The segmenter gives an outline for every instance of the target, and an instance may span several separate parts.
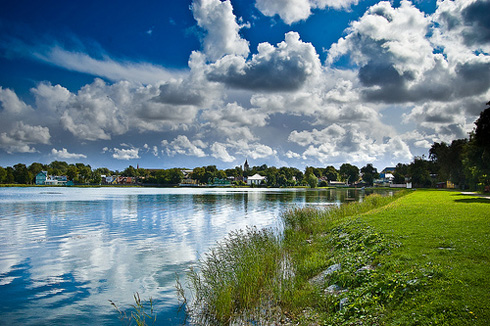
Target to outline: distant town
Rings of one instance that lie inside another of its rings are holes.
[[[449,180],[441,180],[435,172],[436,164],[423,158],[416,158],[412,164],[399,164],[394,167],[385,167],[380,173],[371,163],[359,169],[357,166],[346,163],[342,164],[338,170],[334,166],[320,167],[308,167],[303,171],[293,167],[270,167],[264,164],[259,166],[250,166],[247,159],[243,165],[231,169],[219,170],[213,165],[193,168],[149,169],[130,166],[122,171],[112,171],[107,168],[99,168],[93,169],[88,165],[81,163],[71,164],[61,161],[54,161],[49,164],[34,163],[29,166],[19,163],[12,167],[0,168],[0,184],[13,184],[63,186],[85,185],[142,186],[219,187],[241,186],[260,187],[293,187],[298,186],[315,188],[320,187],[394,187],[398,188],[427,187],[454,188],[455,184]]]

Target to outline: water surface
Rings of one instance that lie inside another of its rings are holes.
[[[153,298],[158,317],[156,325],[178,325],[183,316],[177,314],[178,300],[174,289],[176,274],[183,276],[185,271],[217,241],[221,240],[231,231],[251,226],[281,228],[279,215],[287,208],[306,205],[319,206],[337,205],[345,200],[361,200],[367,192],[359,190],[250,189],[110,188],[33,188],[0,188],[0,325],[122,325],[108,300],[113,300],[125,311],[132,302],[132,296],[137,291],[142,298]]]

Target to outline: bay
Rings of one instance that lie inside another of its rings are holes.
[[[338,189],[309,190],[305,189],[224,188],[96,188],[21,187],[17,188],[0,188],[0,325],[123,325],[108,300],[114,301],[123,310],[130,312],[134,292],[144,299],[153,298],[157,319],[156,325],[180,325],[184,316],[177,313],[178,303],[175,287],[176,274],[184,281],[185,271],[214,245],[232,231],[249,227],[281,229],[280,213],[289,208],[306,206],[327,207],[346,201],[359,201],[372,190]]]

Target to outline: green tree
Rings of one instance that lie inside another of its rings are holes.
[[[325,175],[329,181],[336,181],[338,180],[338,176],[339,172],[337,170],[334,166],[327,166],[324,173],[324,177]]]
[[[277,177],[277,185],[281,187],[283,187],[287,186],[287,178],[285,174],[281,173],[279,173]]]
[[[352,165],[348,163],[343,163],[345,164],[342,164],[339,170],[339,173],[342,179],[346,182],[350,184],[352,184],[358,181],[359,177],[359,168],[354,165]]]
[[[490,191],[490,107],[489,107],[482,111],[479,117],[475,122],[475,129],[470,135],[470,139],[466,147],[466,154],[463,163],[466,177],[471,188],[477,188],[481,191]],[[486,106],[490,106],[489,101]]]
[[[125,169],[121,174],[126,177],[136,177],[137,175],[137,170],[131,165]]]
[[[183,172],[182,173],[181,169],[175,168],[174,169],[170,169],[168,172],[168,184],[172,184],[173,185],[181,183],[184,177]]]
[[[318,184],[318,178],[312,173],[308,174],[307,174],[305,178],[308,184],[311,188],[316,188]]]
[[[232,169],[226,169],[225,172],[227,177],[231,177],[238,178],[243,176],[243,171],[241,167],[242,166],[238,166]]]
[[[204,178],[206,178],[206,172],[205,168],[201,167],[198,167],[194,168],[192,173],[191,178],[199,181],[199,183],[204,184],[202,183],[207,183],[208,180]]]
[[[83,183],[87,183],[91,182],[92,176],[92,171],[90,165],[85,165],[82,163],[76,163],[76,166],[78,170],[78,182]]]
[[[13,184],[15,182],[14,173],[14,169],[11,167],[7,167],[6,170],[6,174],[5,183],[9,184]]]
[[[7,170],[2,167],[0,167],[0,184],[2,184],[6,182]]]
[[[101,175],[97,169],[92,171],[90,179],[90,183],[94,184],[99,185],[102,183],[102,179]]]
[[[460,185],[462,188],[466,183],[463,162],[466,154],[468,143],[468,139],[459,139],[454,141],[449,145],[443,142],[439,143],[434,143],[429,151],[429,157],[434,164],[437,172],[439,181],[444,181],[449,180],[456,184]]]
[[[414,185],[420,187],[429,187],[432,185],[431,172],[431,163],[423,158],[425,157],[415,157],[413,162],[409,166],[409,174]]]
[[[17,163],[19,164],[14,165],[14,169],[13,173],[14,177],[14,181],[18,184],[31,184],[33,179],[32,175],[27,168],[25,164]]]
[[[111,170],[107,168],[103,167],[101,168],[97,168],[95,171],[100,174],[103,175],[109,176],[113,174]]]
[[[373,165],[369,163],[365,166],[361,168],[362,178],[367,184],[372,186],[375,179],[379,178],[379,174],[377,170]]]
[[[218,170],[216,174],[216,177],[220,179],[225,179],[227,178],[226,173],[222,170]]]
[[[486,149],[490,149],[490,105],[490,101],[485,104],[489,107],[481,112],[479,118],[475,122],[476,127],[475,130],[474,135],[477,145]]]
[[[48,174],[53,175],[66,175],[66,172],[68,168],[68,163],[67,163],[63,161],[52,161],[48,166]]]
[[[29,172],[35,177],[38,173],[44,170],[47,170],[47,166],[40,163],[34,162],[28,168]]]
[[[66,174],[68,180],[75,181],[77,179],[78,175],[79,172],[77,167],[75,165],[71,164],[68,168]]]
[[[148,177],[149,174],[147,169],[141,168],[139,168],[135,171],[137,172],[137,176],[144,179]]]
[[[405,180],[405,176],[404,175],[400,173],[395,170],[394,174],[393,175],[394,177],[393,182],[396,184],[402,184],[406,182]]]

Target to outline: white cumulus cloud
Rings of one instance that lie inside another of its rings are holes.
[[[300,35],[296,32],[288,32],[285,36],[285,40],[274,46],[266,42],[262,43],[258,45],[258,53],[253,55],[251,60],[235,55],[228,55],[211,64],[208,68],[207,76],[210,81],[221,82],[230,87],[234,88],[252,90],[261,92],[276,91],[292,91],[301,88],[309,78],[319,73],[321,65],[318,55],[312,44],[304,42],[300,39]]]
[[[139,153],[139,148],[121,148],[123,149],[117,148],[113,148],[113,152],[112,157],[119,160],[125,160],[138,159],[140,158]]]
[[[303,20],[305,20],[310,16],[313,9],[319,9],[332,8],[338,10],[342,9],[347,10],[353,5],[357,4],[359,0],[256,0],[256,7],[266,16],[271,16],[279,15],[285,23],[290,24]]]
[[[60,159],[74,159],[87,158],[87,156],[83,154],[70,153],[66,148],[62,148],[61,150],[56,150],[54,147],[51,151],[51,153],[55,158]]]
[[[235,161],[235,157],[230,155],[227,150],[225,144],[220,143],[216,142],[211,147],[212,156],[224,162],[231,162]]]
[[[166,141],[167,140],[162,141],[162,145],[166,147],[165,150],[168,156],[182,155],[201,157],[207,156],[203,149],[207,146],[202,141],[198,140],[192,142],[184,135],[180,135],[170,142]]]
[[[237,22],[234,14],[232,5],[229,0],[224,1],[218,0],[195,0],[192,4],[191,9],[199,27],[203,28],[206,33],[203,40],[204,51],[209,60],[214,61],[219,59],[225,55],[236,55],[246,57],[249,52],[249,46],[248,41],[242,38],[239,33],[241,27]]]
[[[38,144],[49,144],[51,137],[49,130],[49,128],[41,126],[35,126],[24,124],[21,120],[13,125],[10,132],[0,132],[0,147],[9,153],[31,153],[37,150],[29,145]]]

